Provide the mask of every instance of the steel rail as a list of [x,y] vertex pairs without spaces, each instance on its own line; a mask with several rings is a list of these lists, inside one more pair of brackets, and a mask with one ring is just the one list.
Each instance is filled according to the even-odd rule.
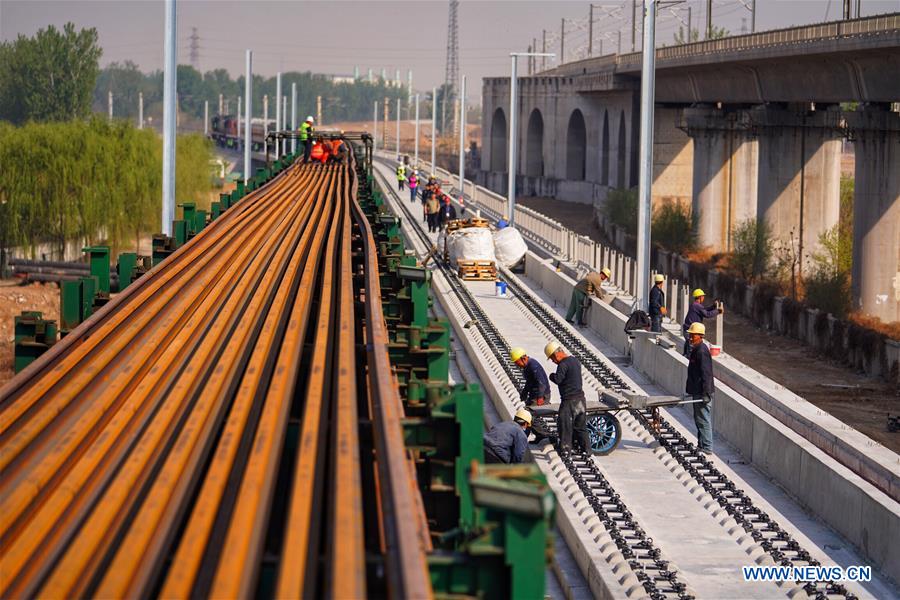
[[[355,156],[348,166],[294,165],[240,202],[70,334],[0,391],[0,564],[0,597],[100,597],[191,596],[248,597],[261,594],[261,572],[275,568],[272,593],[287,596],[363,597],[367,590],[367,530],[382,531],[391,541],[385,557],[388,588],[392,597],[430,597],[427,526],[402,435],[402,408],[387,358],[387,334],[381,310],[374,240],[356,201],[358,187]],[[373,400],[374,456],[381,514],[363,510],[363,467],[359,409]],[[367,258],[365,309],[354,295],[353,260],[360,239]],[[366,323],[369,371],[359,370],[357,325],[362,318]],[[305,513],[295,506],[310,501]]]

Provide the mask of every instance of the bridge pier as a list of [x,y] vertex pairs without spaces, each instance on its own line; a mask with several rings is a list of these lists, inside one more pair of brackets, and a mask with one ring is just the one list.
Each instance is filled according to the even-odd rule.
[[731,112],[710,108],[689,108],[684,111],[682,127],[693,140],[692,210],[697,224],[699,244],[715,252],[726,251],[732,249],[732,230],[743,220],[757,217],[757,181],[758,145],[749,128],[745,114],[739,111]]
[[854,208],[852,286],[854,304],[864,312],[888,322],[900,320],[900,167],[900,114],[875,106],[868,106],[848,115],[848,125],[853,133],[856,164]]
[[805,273],[810,265],[807,259],[820,249],[819,236],[836,225],[839,219],[842,132],[838,129],[839,113],[831,108],[814,112],[793,110],[769,106],[761,106],[748,111],[758,136],[759,150],[758,219],[765,220],[771,228],[773,239],[784,245],[793,243],[798,254],[800,271]]

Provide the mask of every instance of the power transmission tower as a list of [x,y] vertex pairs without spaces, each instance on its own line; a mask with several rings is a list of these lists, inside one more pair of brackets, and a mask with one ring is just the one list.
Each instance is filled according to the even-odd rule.
[[199,70],[199,49],[200,51],[199,42],[200,38],[199,37],[197,28],[193,26],[190,38],[190,63],[195,69]]
[[[445,73],[445,84],[443,98],[441,132],[443,133],[446,129],[446,105],[448,101],[453,101],[456,97],[456,87],[458,79],[458,57],[459,53],[458,32],[458,12],[459,0],[449,0],[448,28],[447,43],[447,53]],[[454,111],[454,132],[456,128],[456,117]]]

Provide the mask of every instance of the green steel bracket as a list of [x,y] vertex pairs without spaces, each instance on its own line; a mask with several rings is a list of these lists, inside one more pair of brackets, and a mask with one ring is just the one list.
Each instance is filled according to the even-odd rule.
[[156,266],[164,260],[177,249],[176,241],[174,238],[161,234],[154,234],[152,240],[152,266]]
[[64,336],[82,322],[83,318],[82,303],[82,280],[76,280],[74,281],[62,281],[60,284],[60,330],[61,336]]
[[191,232],[192,236],[197,234],[205,228],[207,219],[207,211],[199,209],[195,212],[194,221]]
[[97,279],[98,292],[107,294],[108,295],[110,291],[110,248],[107,246],[93,246],[83,248],[83,252],[88,253],[91,276]]
[[14,318],[14,373],[19,373],[54,344],[57,339],[57,326],[56,321],[43,319],[40,311],[24,311]]
[[188,231],[187,222],[183,220],[173,220],[173,230],[176,248],[185,244],[188,239]]
[[210,214],[210,221],[214,221],[219,217],[222,212],[222,206],[221,202],[215,202],[215,201],[210,204],[211,211]]
[[187,202],[177,205],[182,207],[182,221],[189,225],[189,230],[195,221],[196,209],[196,204],[193,202]]
[[232,201],[232,193],[220,193],[219,198],[220,209],[220,213],[224,213],[230,206]]
[[130,252],[119,254],[117,265],[117,271],[119,284],[118,291],[120,292],[127,288],[133,282],[136,277],[136,273],[138,265],[138,257],[136,253]]
[[[244,181],[238,180],[236,184],[236,188],[233,193],[237,193],[237,199],[242,198],[246,193],[245,189],[245,185]],[[234,196],[233,199],[234,201]]]
[[96,277],[90,276],[92,277],[84,277],[80,279],[82,283],[81,290],[81,321],[83,321],[90,317],[93,312],[94,303],[98,285]]

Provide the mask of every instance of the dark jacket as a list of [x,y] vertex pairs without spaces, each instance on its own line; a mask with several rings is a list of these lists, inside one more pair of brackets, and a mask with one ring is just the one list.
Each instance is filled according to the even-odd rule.
[[665,294],[661,288],[655,285],[651,289],[649,295],[649,314],[651,317],[656,316],[661,316],[661,308],[665,306]]
[[702,342],[692,348],[690,353],[685,392],[695,398],[697,398],[707,395],[711,395],[714,391],[714,379],[712,361],[711,355],[709,349],[705,343]]
[[686,335],[687,331],[691,324],[698,322],[714,317],[718,314],[718,309],[713,306],[709,308],[704,307],[701,303],[695,301],[690,306],[683,324],[683,331]]
[[580,362],[572,356],[566,356],[557,366],[556,372],[550,375],[548,378],[559,386],[561,400],[575,399],[584,397]]
[[520,399],[528,405],[538,398],[544,398],[545,402],[549,402],[551,395],[551,390],[546,372],[537,360],[529,357],[524,369],[525,386],[520,394]]
[[505,421],[495,425],[483,435],[484,445],[489,448],[500,460],[506,463],[520,463],[527,448],[527,437],[521,425],[513,421]]

